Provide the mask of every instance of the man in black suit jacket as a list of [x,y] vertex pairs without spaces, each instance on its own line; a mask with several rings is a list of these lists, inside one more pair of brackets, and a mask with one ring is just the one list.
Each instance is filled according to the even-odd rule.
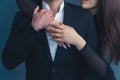
[[[84,50],[79,51],[75,48],[77,47],[71,45],[71,47],[67,49],[65,49],[61,47],[58,46],[55,55],[56,53],[54,61],[52,59],[50,49],[47,38],[46,32],[46,28],[47,24],[45,26],[44,24],[44,28],[40,28],[40,25],[31,25],[31,20],[33,24],[34,23],[35,23],[33,19],[34,19],[44,18],[40,16],[36,17],[33,15],[34,16],[32,20],[32,18],[21,12],[18,12],[15,17],[14,20],[12,28],[11,33],[2,54],[3,59],[3,63],[7,69],[12,69],[14,68],[23,62],[25,61],[26,67],[26,80],[82,80],[84,63],[82,54],[86,54],[87,52],[85,48],[82,49]],[[63,7],[64,11],[63,22],[65,24],[73,27],[86,41],[95,51],[97,47],[97,39],[95,27],[93,22],[91,14],[86,10],[83,10],[81,7],[70,4],[65,2],[65,6]],[[45,0],[45,2],[49,4],[50,2],[51,1],[55,2],[53,1],[55,0]],[[60,3],[58,4],[62,4],[63,2],[63,0],[56,0]],[[47,14],[53,15],[49,12]],[[36,22],[39,23],[40,19]],[[34,14],[36,14],[37,13],[36,10]],[[52,20],[51,18],[48,22]],[[42,13],[43,12],[38,12],[38,13]],[[59,5],[58,8],[60,7]],[[38,26],[37,28],[35,27]],[[43,23],[46,23],[47,21],[46,22]]]

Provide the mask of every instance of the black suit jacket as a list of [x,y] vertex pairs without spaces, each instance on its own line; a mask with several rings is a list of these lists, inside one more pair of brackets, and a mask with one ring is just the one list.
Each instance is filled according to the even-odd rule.
[[[11,33],[3,51],[2,57],[4,66],[9,69],[13,69],[14,68],[25,61],[26,69],[26,80],[82,80],[82,76],[83,72],[84,62],[81,54],[84,54],[88,52],[86,51],[78,51],[75,47],[71,45],[71,47],[67,49],[65,49],[61,47],[58,46],[56,54],[55,61],[53,62],[51,58],[50,52],[47,39],[46,36],[45,30],[41,30],[40,32],[36,32],[31,26],[30,24],[32,19],[23,13],[22,12],[18,12],[15,17],[14,20],[11,31]],[[64,12],[64,24],[68,25],[74,28],[87,42],[95,51],[97,47],[97,39],[96,32],[93,20],[91,15],[87,10],[83,10],[81,7],[69,4],[70,3],[65,3]]]

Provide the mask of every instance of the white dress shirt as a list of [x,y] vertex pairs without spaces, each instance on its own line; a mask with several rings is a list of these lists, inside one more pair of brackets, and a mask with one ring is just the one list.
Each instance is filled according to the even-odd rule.
[[[53,62],[54,61],[57,48],[58,44],[54,41],[53,41],[51,36],[48,34],[47,29],[46,32],[47,38],[49,45],[50,51]],[[55,16],[55,20],[63,23],[64,11],[64,0],[63,2],[60,6],[60,8],[58,12],[57,12]],[[43,9],[47,9],[50,10],[49,5],[43,1],[42,5]]]

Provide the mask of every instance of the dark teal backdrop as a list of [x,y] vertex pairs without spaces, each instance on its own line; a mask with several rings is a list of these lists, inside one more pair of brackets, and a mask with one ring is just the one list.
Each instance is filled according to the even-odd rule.
[[[18,67],[12,70],[8,70],[5,68],[4,67],[2,64],[1,57],[1,52],[9,35],[11,27],[12,22],[15,14],[18,10],[18,8],[16,4],[16,1],[14,0],[0,0],[0,80],[25,80],[25,75],[24,77],[25,73],[25,68],[24,64],[22,64]],[[117,66],[113,65],[112,66],[112,67],[115,73],[117,80],[120,80],[120,65]],[[71,2],[74,4],[80,5],[79,4],[79,0],[65,0]]]

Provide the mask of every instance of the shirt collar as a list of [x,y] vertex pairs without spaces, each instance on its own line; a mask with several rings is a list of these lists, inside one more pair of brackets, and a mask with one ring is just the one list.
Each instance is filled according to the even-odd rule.
[[[43,9],[47,9],[50,10],[50,8],[48,4],[44,1],[43,0],[42,5]],[[58,12],[62,12],[64,9],[64,4],[65,6],[64,0],[60,6],[60,8]]]

